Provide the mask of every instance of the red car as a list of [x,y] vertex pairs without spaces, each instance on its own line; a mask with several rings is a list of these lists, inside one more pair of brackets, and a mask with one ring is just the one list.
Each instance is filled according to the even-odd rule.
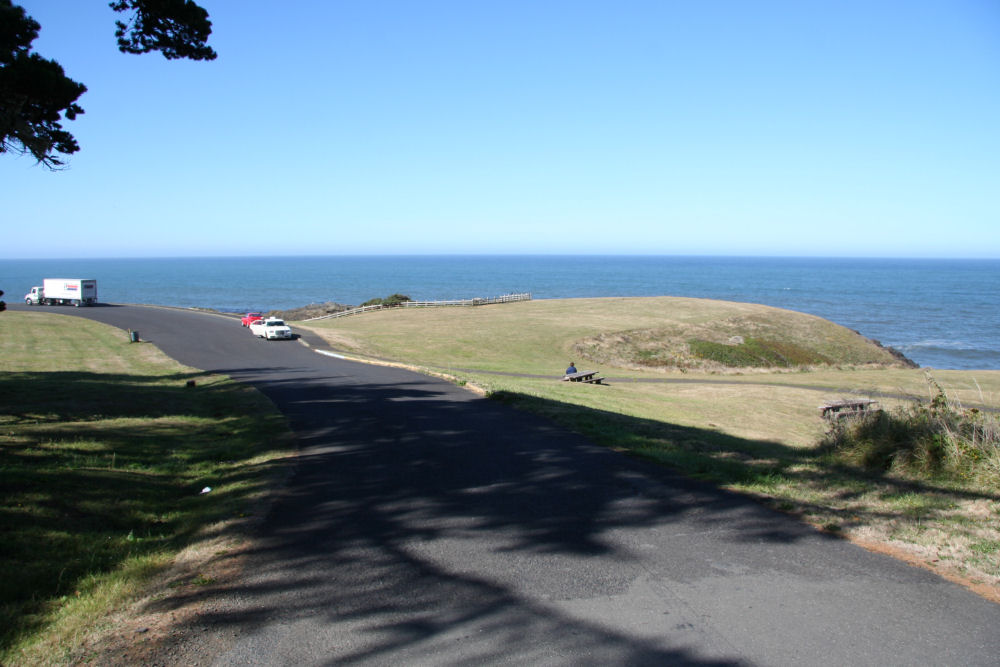
[[258,321],[263,319],[262,313],[256,312],[249,312],[244,315],[241,319],[241,323],[243,327],[249,327],[253,322]]

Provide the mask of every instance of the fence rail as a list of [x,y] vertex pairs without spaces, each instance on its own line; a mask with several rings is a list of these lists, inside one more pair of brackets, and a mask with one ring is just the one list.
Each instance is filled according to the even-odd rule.
[[523,301],[528,301],[532,298],[530,293],[517,293],[488,298],[477,298],[461,300],[427,301],[405,301],[395,305],[387,305],[379,304],[360,307],[307,319],[302,321],[312,321],[350,316],[378,310],[400,308],[441,307],[450,306],[455,307],[476,306]]

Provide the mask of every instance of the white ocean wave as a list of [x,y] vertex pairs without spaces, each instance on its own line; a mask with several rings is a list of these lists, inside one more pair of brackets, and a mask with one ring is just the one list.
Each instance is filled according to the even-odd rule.
[[932,350],[965,351],[980,351],[986,353],[996,353],[999,351],[993,350],[983,349],[973,343],[955,340],[937,339],[930,339],[911,343],[897,344],[892,344],[891,346],[903,352],[911,351]]

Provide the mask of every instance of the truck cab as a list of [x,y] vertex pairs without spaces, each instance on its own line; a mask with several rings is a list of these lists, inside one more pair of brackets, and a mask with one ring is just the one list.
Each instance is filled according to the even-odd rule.
[[26,305],[39,305],[44,297],[43,287],[39,286],[33,286],[24,298]]

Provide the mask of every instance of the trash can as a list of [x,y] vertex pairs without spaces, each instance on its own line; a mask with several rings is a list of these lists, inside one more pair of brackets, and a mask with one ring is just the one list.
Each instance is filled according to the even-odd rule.
[[139,342],[139,333],[140,332],[136,331],[129,330],[130,342],[134,343],[135,342]]

